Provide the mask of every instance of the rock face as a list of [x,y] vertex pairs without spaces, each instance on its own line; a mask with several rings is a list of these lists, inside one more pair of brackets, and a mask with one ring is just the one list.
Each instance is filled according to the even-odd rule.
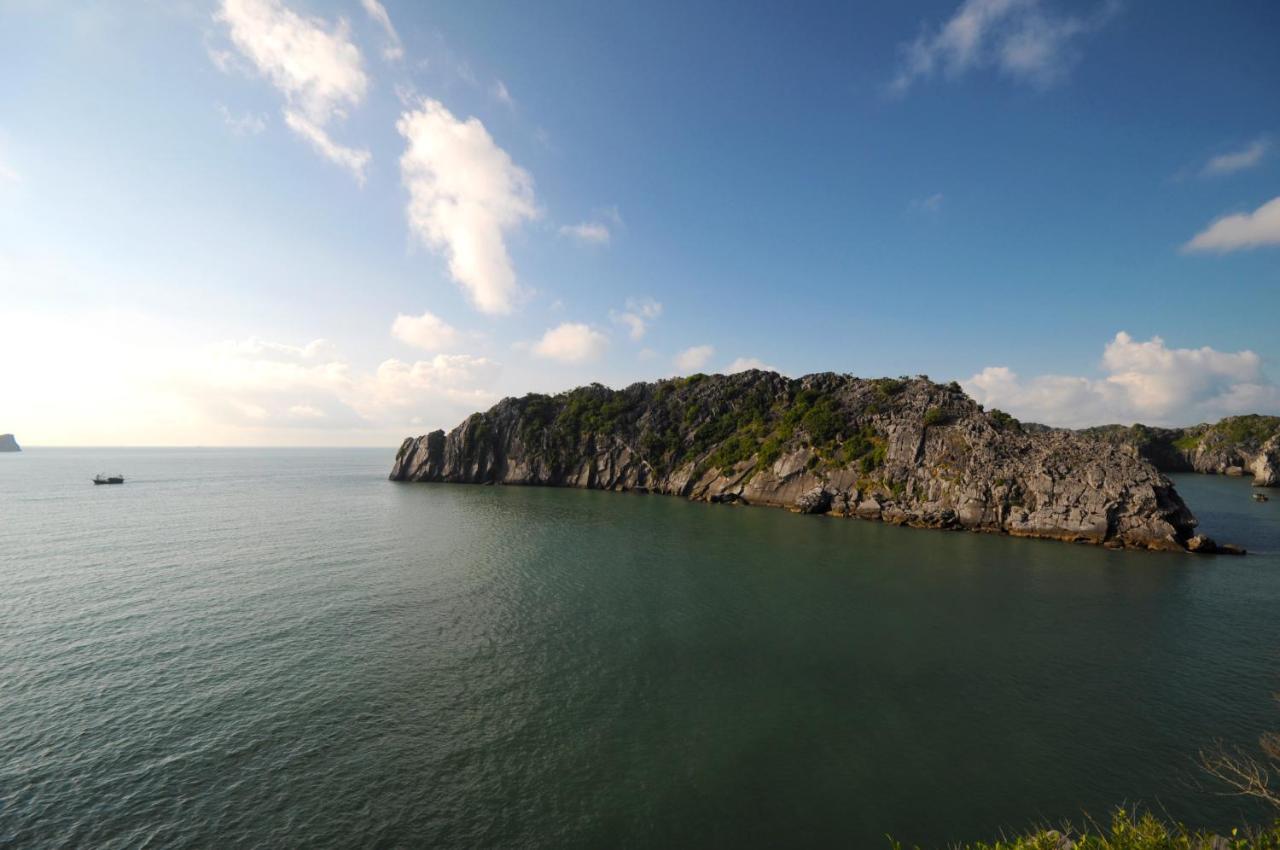
[[1186,471],[1237,476],[1252,475],[1255,487],[1280,487],[1280,417],[1253,415],[1227,417],[1214,425],[1204,424],[1182,428],[1161,428],[1138,425],[1130,427],[1113,425],[1089,429],[1081,432],[1134,450],[1165,472]]
[[[1166,477],[1127,446],[1065,431],[1025,429],[1005,414],[985,412],[955,384],[938,385],[925,378],[867,380],[827,372],[794,379],[754,370],[729,376],[703,376],[636,384],[617,392],[596,384],[555,396],[535,395],[505,399],[485,413],[476,413],[446,435],[442,430],[403,441],[390,476],[393,480],[563,486],[662,493],[706,501],[774,505],[801,512],[879,520],[909,526],[972,530],[1135,548],[1186,551],[1197,522]],[[1198,540],[1199,551],[1213,550]]]
[[0,452],[19,452],[21,450],[13,434],[0,434]]

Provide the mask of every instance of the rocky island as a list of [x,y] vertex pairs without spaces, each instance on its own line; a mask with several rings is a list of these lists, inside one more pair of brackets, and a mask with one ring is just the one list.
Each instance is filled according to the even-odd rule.
[[10,433],[0,434],[0,452],[17,452],[21,451],[14,435]]
[[1086,429],[1082,433],[1129,447],[1164,472],[1194,472],[1235,476],[1252,475],[1254,487],[1280,487],[1280,416],[1245,415],[1225,418],[1214,424],[1203,424],[1181,428],[1164,428],[1141,425],[1126,426],[1112,425]]
[[954,383],[941,385],[924,378],[866,379],[826,372],[794,379],[755,369],[732,375],[698,375],[613,389],[595,384],[552,396],[533,394],[505,400],[454,428],[404,440],[389,478],[400,481],[561,486],[668,494],[712,502],[779,506],[805,513],[869,519],[917,527],[958,529],[1090,543],[1109,547],[1198,552],[1241,551],[1196,534],[1197,521],[1169,481],[1151,461],[1122,441],[1063,430],[1026,427],[1000,410],[986,411]]

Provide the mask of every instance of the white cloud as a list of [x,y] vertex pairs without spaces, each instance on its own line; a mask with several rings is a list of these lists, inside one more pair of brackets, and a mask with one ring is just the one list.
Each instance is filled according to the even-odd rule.
[[751,357],[739,357],[730,363],[725,372],[727,374],[733,374],[750,370],[758,370],[776,372],[780,371],[775,367],[767,364],[757,358]]
[[211,347],[213,351],[230,355],[279,360],[304,361],[319,361],[333,358],[336,354],[336,350],[332,343],[324,339],[317,339],[301,346],[272,342],[253,337],[240,340],[234,340],[218,343]]
[[494,142],[481,122],[473,117],[461,122],[437,100],[424,99],[419,110],[403,113],[396,126],[408,145],[400,161],[402,180],[410,195],[407,214],[410,229],[430,248],[447,254],[451,276],[466,289],[477,309],[492,314],[511,312],[517,292],[517,280],[505,244],[505,232],[539,215],[531,176],[513,162],[508,154]]
[[709,362],[715,351],[713,346],[705,344],[691,347],[679,353],[674,359],[674,363],[679,370],[686,372],[697,371]]
[[286,124],[310,143],[316,151],[329,160],[351,171],[357,182],[363,185],[365,170],[371,158],[369,150],[348,148],[334,142],[322,128],[314,124],[301,114],[286,109],[284,116]]
[[385,7],[377,0],[360,0],[367,15],[382,27],[388,39],[388,43],[383,50],[384,59],[395,62],[403,59],[404,52],[401,40],[390,19]]
[[[368,150],[348,148],[332,140],[325,128],[331,121],[344,119],[348,108],[361,104],[369,84],[358,48],[350,39],[349,25],[343,18],[331,27],[323,19],[298,15],[277,0],[224,0],[215,18],[227,25],[232,43],[286,98],[284,114],[287,125],[325,157],[351,171],[360,182],[370,158]],[[222,70],[230,67],[221,53],[211,50],[210,55]]]
[[1183,251],[1209,251],[1224,252],[1280,244],[1280,197],[1275,197],[1251,213],[1241,213],[1224,216],[1217,219],[1183,246]]
[[393,322],[391,332],[394,337],[410,345],[429,351],[439,351],[454,347],[458,344],[461,335],[451,326],[430,312],[424,312],[421,316],[398,315]]
[[585,324],[566,322],[546,332],[533,348],[534,353],[542,357],[568,363],[580,363],[595,360],[602,356],[608,344],[608,337]]
[[1105,348],[1102,363],[1107,375],[1099,379],[1062,375],[1046,375],[1024,380],[1008,367],[988,367],[963,383],[967,391],[986,406],[1001,408],[1022,418],[1054,425],[1076,427],[1108,423],[1189,424],[1241,413],[1280,413],[1280,388],[1266,379],[1260,357],[1252,351],[1220,352],[1206,346],[1198,349],[1169,348],[1159,336],[1141,343],[1122,331]]
[[227,127],[237,136],[256,135],[264,131],[266,127],[266,115],[248,112],[238,115],[233,113],[223,104],[219,103],[217,109]]
[[242,69],[234,54],[230,51],[207,44],[206,49],[207,54],[217,69],[224,74],[228,74]]
[[237,427],[321,428],[366,431],[380,428],[401,427],[427,413],[440,425],[497,399],[489,389],[499,370],[498,364],[486,358],[463,354],[440,355],[410,363],[396,359],[385,360],[372,372],[354,368],[329,345],[313,343],[300,349],[254,341],[253,345],[223,343],[198,352],[177,374],[177,386],[213,419]]
[[647,331],[648,324],[660,316],[662,312],[662,304],[651,298],[627,298],[624,311],[610,311],[610,318],[616,323],[624,325],[628,328],[628,335],[634,342],[642,339]]
[[[336,345],[321,338],[297,343],[258,337],[213,341],[201,336],[206,330],[197,316],[157,316],[119,309],[82,311],[72,306],[58,311],[0,310],[0,362],[25,364],[6,373],[2,428],[35,445],[396,445],[405,435],[454,424],[462,417],[497,400],[495,386],[502,367],[486,357],[455,354],[364,363],[348,357]],[[61,264],[50,267],[13,259],[0,251],[0,281],[10,269],[48,285],[76,270]]]
[[1260,138],[1241,150],[1212,157],[1205,166],[1202,173],[1206,176],[1222,176],[1257,166],[1262,160],[1268,148],[1268,141]]
[[495,80],[490,90],[493,97],[500,102],[509,108],[515,109],[515,102],[506,85],[502,80]]
[[611,235],[607,226],[598,222],[584,222],[578,224],[560,226],[559,233],[563,236],[570,237],[586,243],[602,244],[610,242]]
[[213,421],[237,427],[323,428],[368,429],[406,424],[411,415],[434,409],[442,416],[454,416],[496,399],[488,389],[500,367],[487,358],[463,354],[439,355],[410,363],[393,358],[384,361],[372,372],[358,370],[340,356],[335,347],[321,339],[300,347],[253,339],[223,342],[180,354],[168,382],[170,391],[178,393]]
[[625,312],[617,312],[611,311],[611,318],[617,323],[627,326],[629,338],[635,341],[642,339],[647,330],[647,324],[644,318],[636,314]]
[[372,399],[367,402],[372,411],[411,408],[425,398],[440,398],[473,409],[496,401],[496,395],[488,389],[500,368],[496,362],[487,358],[463,354],[448,355],[438,354],[429,360],[419,360],[411,364],[395,359],[386,360],[376,369]]
[[931,78],[940,71],[949,77],[955,78],[974,68],[994,66],[1010,76],[1041,86],[1049,85],[1065,75],[1075,60],[1072,44],[1077,37],[1102,25],[1114,13],[1115,3],[1107,2],[1090,18],[1053,14],[1042,0],[965,0],[948,20],[935,30],[923,32],[918,38],[902,47],[903,60],[889,87],[891,94],[903,95],[918,80]]

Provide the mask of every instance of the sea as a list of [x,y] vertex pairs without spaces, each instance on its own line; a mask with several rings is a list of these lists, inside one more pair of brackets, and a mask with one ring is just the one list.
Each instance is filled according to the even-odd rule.
[[[939,847],[1065,820],[1106,820],[1117,805],[1220,830],[1266,815],[1205,780],[1196,753],[1218,741],[1249,747],[1280,718],[1280,496],[1260,505],[1246,480],[1182,474],[1174,479],[1208,535],[1249,548],[1246,558],[1112,551],[1083,545],[901,527],[648,495],[537,488],[395,483],[387,480],[395,449],[32,449],[0,457],[0,846],[18,848],[455,848],[889,847],[889,835],[908,846]],[[93,486],[98,472],[124,474],[124,486]]]

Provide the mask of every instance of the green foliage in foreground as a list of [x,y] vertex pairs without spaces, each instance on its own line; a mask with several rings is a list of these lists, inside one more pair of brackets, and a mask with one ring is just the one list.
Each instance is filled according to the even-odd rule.
[[[1280,821],[1269,829],[1255,830],[1232,830],[1231,835],[1219,836],[1205,832],[1193,832],[1178,824],[1169,824],[1148,813],[1139,815],[1118,809],[1108,827],[1092,824],[1082,831],[1069,826],[1060,830],[1040,830],[990,843],[955,845],[953,850],[1280,850]],[[891,839],[890,846],[895,850],[904,850],[903,845]]]

